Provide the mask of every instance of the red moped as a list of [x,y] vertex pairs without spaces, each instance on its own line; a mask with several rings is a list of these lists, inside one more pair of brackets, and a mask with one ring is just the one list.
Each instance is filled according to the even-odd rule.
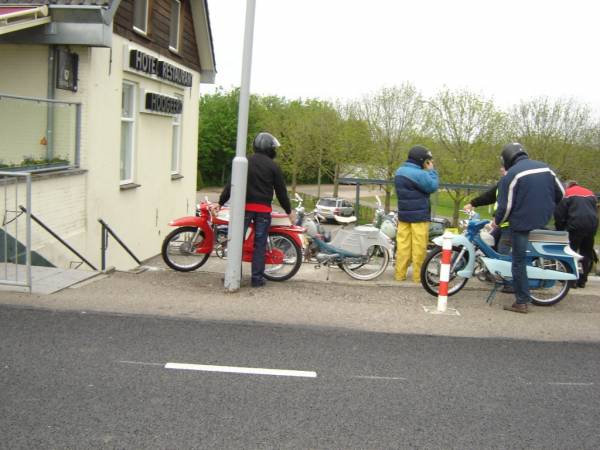
[[[221,210],[218,215],[214,214],[214,204],[206,200],[198,205],[195,216],[183,217],[169,222],[170,226],[178,227],[165,237],[162,245],[161,254],[166,264],[174,270],[186,272],[195,270],[202,266],[207,261],[213,250],[217,250],[218,257],[226,255],[227,237],[226,233],[228,222],[228,210]],[[291,278],[297,273],[302,262],[303,233],[306,229],[291,224],[286,214],[273,212],[265,256],[265,279],[273,281],[283,281]],[[243,245],[242,261],[251,263],[254,243],[254,228],[252,223],[246,233]]]

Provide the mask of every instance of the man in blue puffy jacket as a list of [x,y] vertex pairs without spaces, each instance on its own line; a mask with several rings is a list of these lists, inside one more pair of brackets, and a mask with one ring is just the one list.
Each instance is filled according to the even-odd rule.
[[429,230],[429,223],[431,218],[430,195],[438,189],[439,183],[438,174],[433,167],[433,158],[431,153],[427,148],[418,145],[410,148],[407,161],[400,166],[395,175],[395,186],[398,202],[398,226],[396,240],[397,247],[395,277],[398,282],[406,279],[408,267],[412,263],[412,281],[419,283],[421,268],[426,255]]
[[510,224],[510,234],[512,249],[512,274],[516,300],[511,306],[505,306],[504,309],[515,312],[526,313],[531,299],[529,291],[526,267],[526,254],[530,230],[546,227],[553,214],[556,206],[562,199],[564,192],[563,186],[553,171],[543,162],[530,160],[527,153],[520,143],[512,143],[504,146],[501,155],[507,173],[500,181],[498,189],[498,205],[494,218],[493,226],[498,226],[508,220]]

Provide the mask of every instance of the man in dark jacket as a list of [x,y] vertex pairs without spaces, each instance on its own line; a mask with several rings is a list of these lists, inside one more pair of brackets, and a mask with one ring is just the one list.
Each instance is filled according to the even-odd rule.
[[[265,269],[265,253],[271,219],[273,193],[274,191],[281,206],[290,217],[290,222],[294,223],[291,206],[281,169],[273,160],[276,156],[276,149],[281,146],[277,139],[269,133],[261,132],[254,138],[253,147],[255,153],[248,158],[248,165],[244,229],[245,231],[250,223],[254,223],[254,246],[251,270],[251,286],[258,287],[265,285],[264,273]],[[230,198],[231,185],[229,183],[221,193],[219,200],[219,207],[223,206]]]
[[569,181],[566,186],[567,188],[564,197],[557,207],[554,213],[555,223],[557,230],[567,230],[569,234],[570,247],[583,256],[582,265],[583,270],[576,282],[572,282],[571,287],[576,288],[581,288],[585,287],[590,270],[596,259],[596,255],[594,249],[594,240],[598,227],[598,215],[596,195],[590,190],[579,185],[574,181]]
[[530,231],[547,225],[552,216],[556,206],[561,201],[564,191],[562,185],[552,170],[544,163],[538,161],[530,160],[527,153],[520,143],[512,143],[504,146],[501,156],[507,173],[500,181],[497,200],[498,204],[494,219],[493,226],[498,226],[506,221],[510,222],[512,246],[512,274],[516,300],[511,306],[504,306],[505,310],[524,313],[528,312],[528,305],[531,301],[529,291],[526,267],[526,254]]
[[397,249],[395,279],[401,281],[406,279],[408,267],[412,263],[412,281],[419,283],[421,267],[426,256],[429,228],[429,223],[431,219],[430,194],[437,190],[439,184],[438,175],[433,166],[433,160],[431,152],[425,147],[416,145],[410,149],[407,161],[400,166],[395,175],[395,186],[398,202],[398,226],[396,238]]

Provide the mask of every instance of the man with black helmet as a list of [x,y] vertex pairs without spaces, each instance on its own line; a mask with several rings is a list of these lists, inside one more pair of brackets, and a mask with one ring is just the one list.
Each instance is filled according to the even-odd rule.
[[505,310],[523,313],[528,313],[528,305],[531,301],[529,291],[526,267],[526,254],[530,230],[545,227],[553,215],[556,206],[562,198],[564,191],[562,185],[555,174],[545,163],[528,159],[528,154],[520,143],[511,143],[504,146],[501,155],[502,160],[507,173],[500,181],[498,189],[498,205],[492,226],[500,226],[504,221],[509,221],[512,252],[512,275],[516,301],[510,306],[504,306]]
[[432,153],[425,146],[416,145],[410,149],[407,161],[400,166],[395,175],[395,186],[398,202],[398,226],[396,240],[397,247],[395,277],[398,282],[406,279],[408,267],[412,263],[412,281],[419,283],[421,268],[426,255],[429,230],[429,223],[431,219],[430,194],[436,191],[439,185],[438,173],[434,170]]
[[[248,157],[248,166],[246,196],[244,227],[245,231],[250,223],[254,223],[254,229],[255,235],[253,256],[251,268],[251,286],[258,287],[265,285],[264,273],[265,267],[265,253],[271,219],[273,192],[274,192],[281,206],[290,217],[290,222],[294,223],[292,209],[282,171],[273,160],[276,156],[276,149],[281,146],[279,142],[272,134],[265,132],[257,133],[253,143],[254,154]],[[219,207],[223,206],[230,198],[231,185],[229,183],[224,189],[219,198]]]

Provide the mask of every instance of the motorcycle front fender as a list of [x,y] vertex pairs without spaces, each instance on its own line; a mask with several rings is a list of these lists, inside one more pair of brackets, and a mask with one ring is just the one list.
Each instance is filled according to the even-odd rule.
[[176,219],[172,220],[168,223],[169,226],[178,227],[186,226],[190,226],[198,228],[204,228],[206,223],[206,219],[201,217],[195,216],[187,216]]
[[380,229],[378,237],[378,244],[387,249],[389,253],[393,252],[393,243],[391,239],[383,232]]
[[[461,271],[457,272],[458,275],[465,278],[470,278],[473,274],[475,263],[475,248],[473,244],[462,234],[453,234],[451,239],[452,247],[464,247],[468,255],[468,260],[466,265]],[[444,239],[443,235],[433,239],[433,242],[440,247],[442,247]]]

